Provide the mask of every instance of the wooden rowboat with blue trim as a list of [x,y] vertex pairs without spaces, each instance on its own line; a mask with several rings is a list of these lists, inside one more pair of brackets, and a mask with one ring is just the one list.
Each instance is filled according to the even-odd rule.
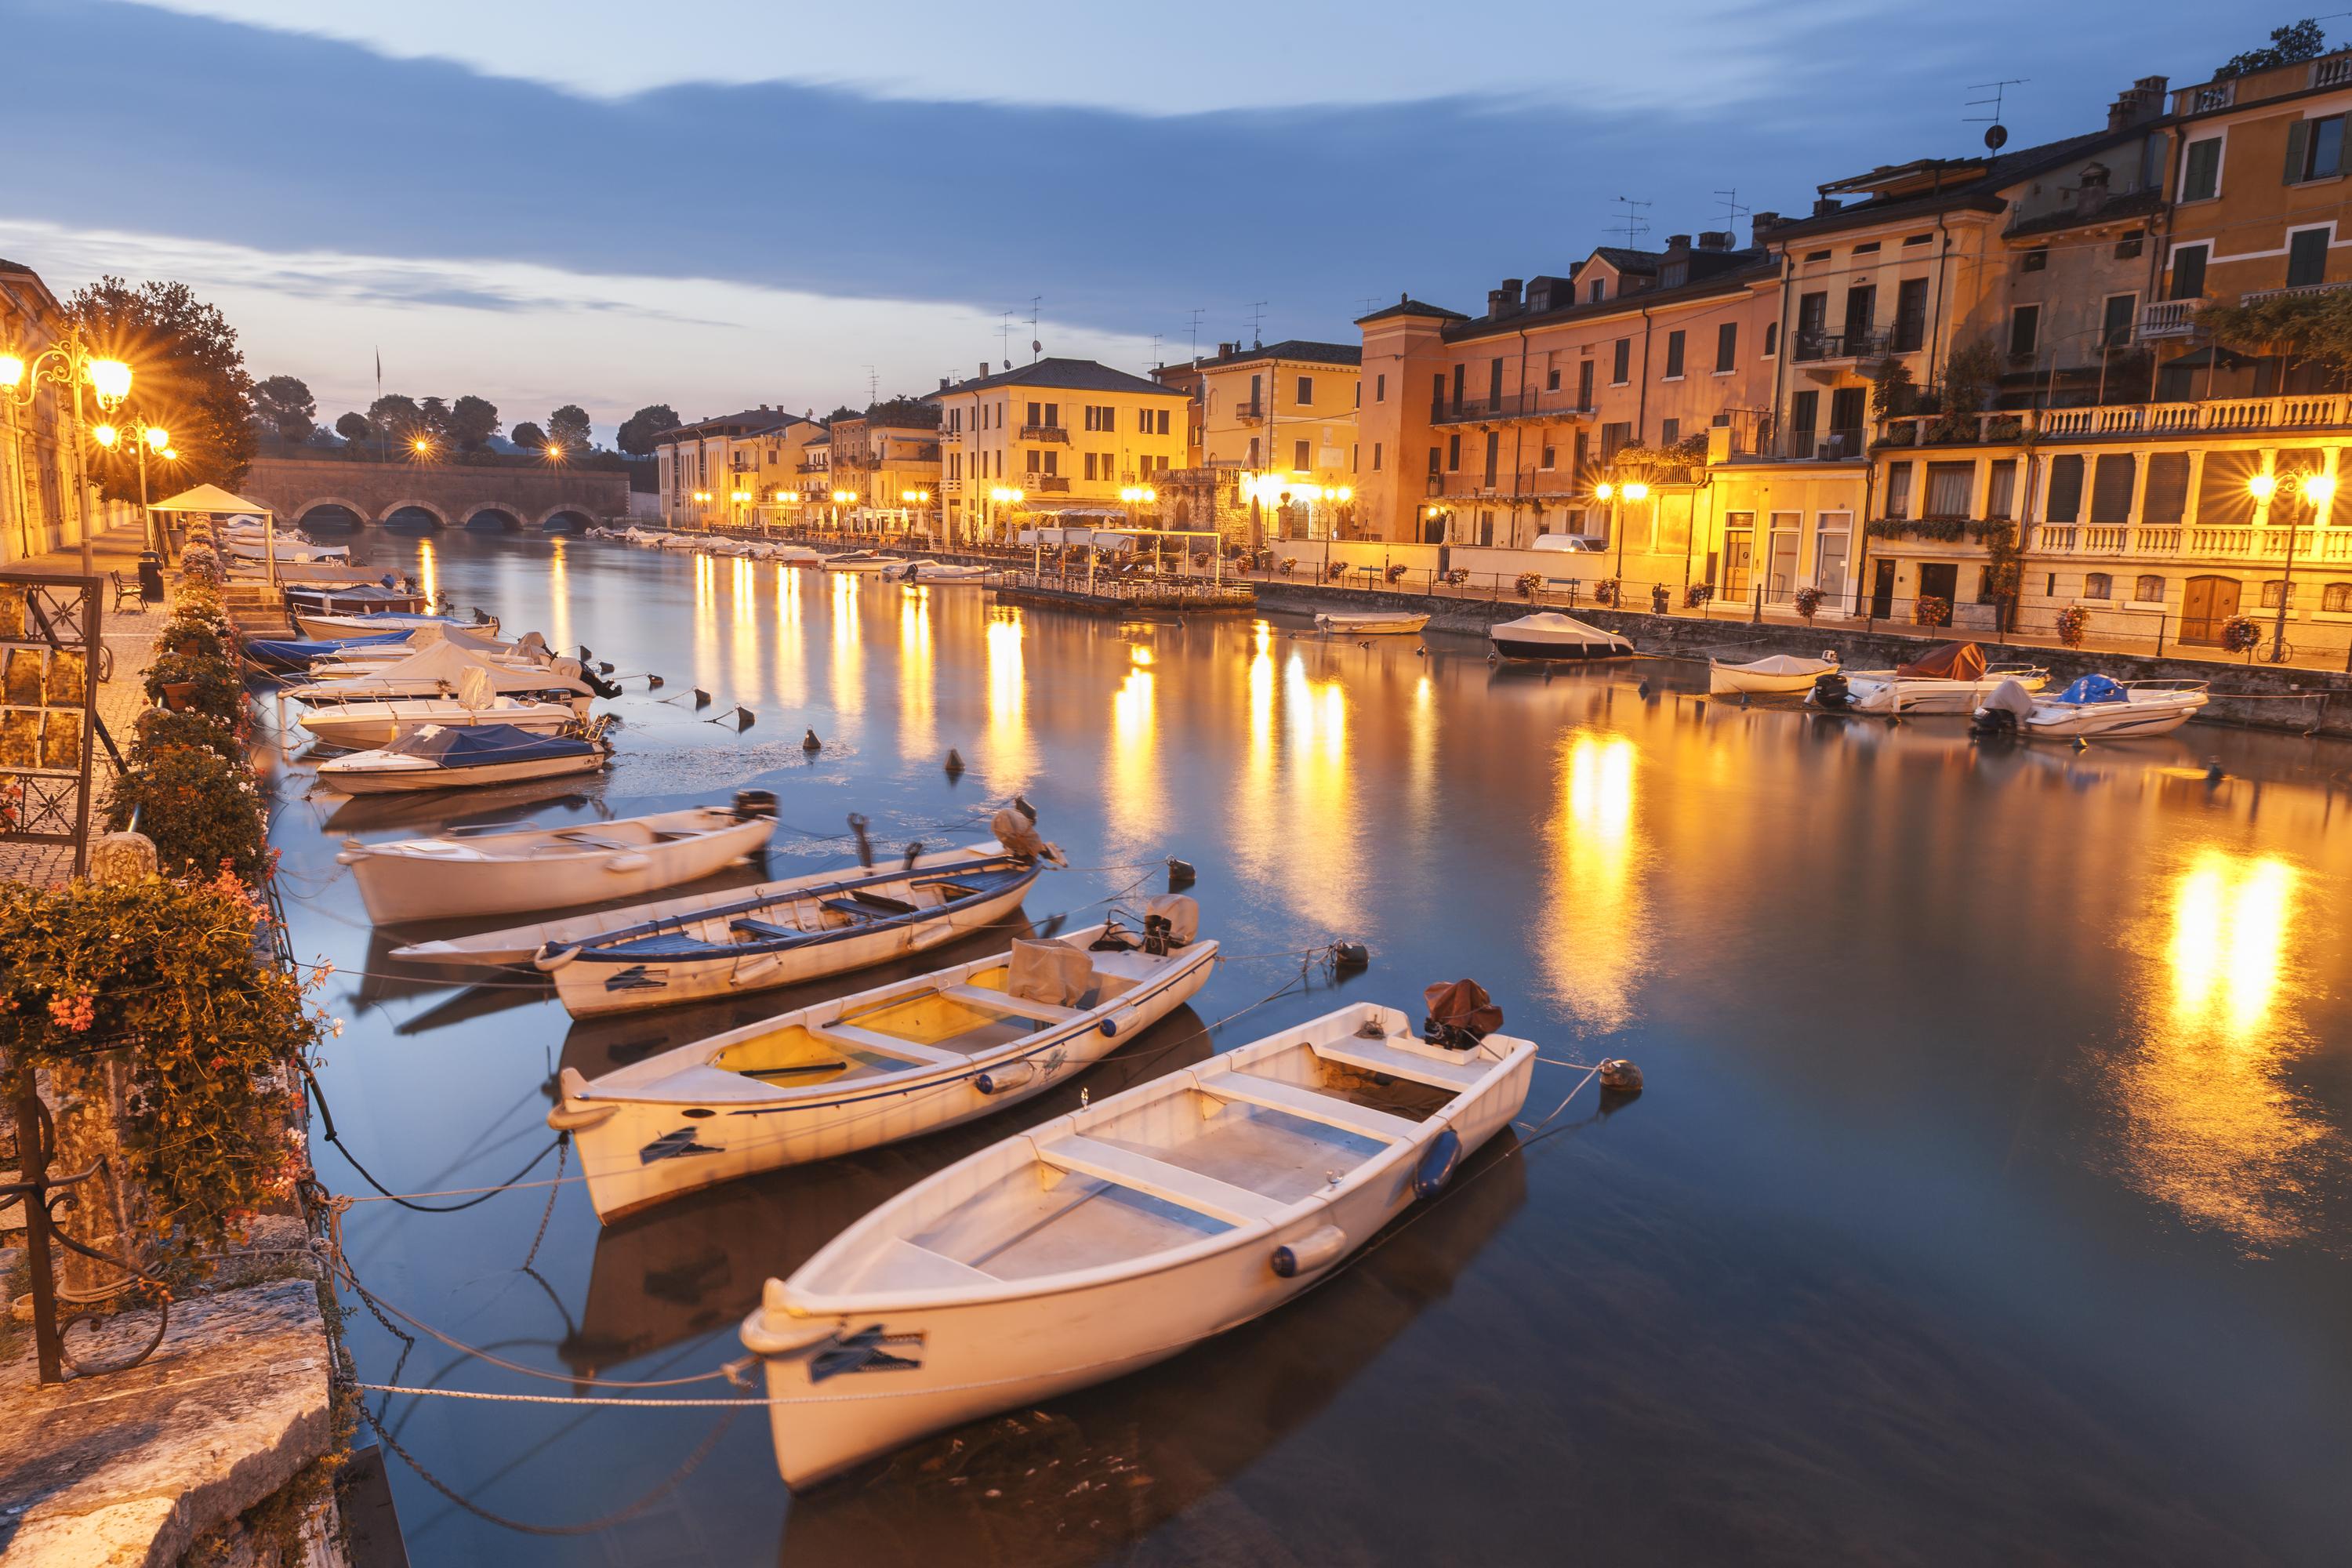
[[1210,976],[1218,944],[1192,939],[1198,912],[1183,897],[1155,901],[1139,933],[1111,921],[805,1008],[661,1053],[592,1080],[567,1067],[549,1124],[573,1134],[592,1202],[603,1221],[741,1176],[853,1152],[950,1127],[1028,1099],[1101,1059],[1184,1004]]

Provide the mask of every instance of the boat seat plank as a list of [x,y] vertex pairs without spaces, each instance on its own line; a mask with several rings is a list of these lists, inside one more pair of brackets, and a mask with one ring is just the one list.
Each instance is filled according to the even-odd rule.
[[876,918],[876,911],[848,898],[828,898],[819,900],[823,908],[860,922],[870,921]]
[[1040,1160],[1059,1169],[1108,1181],[1238,1226],[1274,1218],[1286,1212],[1288,1204],[1181,1167],[1077,1134],[1071,1134],[1037,1146]]
[[1474,1058],[1459,1066],[1385,1047],[1381,1042],[1350,1037],[1342,1040],[1311,1045],[1312,1051],[1322,1059],[1364,1071],[1386,1075],[1456,1091],[1479,1083],[1490,1065]]
[[887,914],[900,914],[916,912],[918,906],[906,900],[864,889],[853,889],[848,895],[853,901],[867,909]]
[[1217,1098],[1262,1107],[1393,1143],[1412,1141],[1423,1131],[1423,1125],[1412,1120],[1300,1086],[1233,1071],[1196,1075],[1196,1083],[1202,1092]]
[[893,1237],[878,1250],[867,1278],[877,1288],[895,1289],[925,1287],[953,1287],[978,1284],[1002,1284],[1000,1278],[900,1237]]
[[805,1026],[813,1037],[830,1043],[855,1046],[881,1054],[901,1058],[913,1062],[942,1066],[968,1066],[967,1057],[844,1023],[810,1024]]
[[780,925],[746,917],[730,921],[729,931],[765,940],[799,940],[809,934],[795,927]]
[[943,986],[940,993],[942,996],[978,1006],[1047,1022],[1062,1022],[1079,1016],[1081,1009],[1011,996],[1003,991],[961,984]]

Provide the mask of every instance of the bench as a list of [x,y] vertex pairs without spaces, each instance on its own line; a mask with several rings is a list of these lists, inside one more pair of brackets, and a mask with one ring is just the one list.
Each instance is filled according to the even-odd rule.
[[1228,1071],[1221,1073],[1194,1075],[1197,1088],[1213,1097],[1258,1106],[1391,1143],[1412,1141],[1423,1129],[1417,1121],[1293,1084]]
[[107,574],[112,591],[112,609],[117,612],[121,611],[127,599],[134,612],[143,613],[144,602],[141,586],[134,583],[125,583],[121,570],[110,570]]
[[1038,1158],[1057,1169],[1107,1181],[1238,1226],[1277,1218],[1293,1205],[1147,1155],[1121,1149],[1082,1135],[1071,1134],[1037,1146]]
[[939,994],[944,997],[984,1008],[1047,1022],[1062,1022],[1080,1016],[1081,1009],[1011,996],[1003,991],[961,984],[952,984],[941,988]]
[[1335,1042],[1311,1045],[1312,1051],[1322,1059],[1362,1071],[1402,1079],[1442,1089],[1458,1091],[1478,1083],[1491,1064],[1471,1053],[1461,1066],[1386,1047],[1379,1042],[1351,1038]]
[[804,1026],[812,1037],[835,1046],[853,1046],[865,1050],[920,1064],[938,1066],[967,1066],[970,1058],[962,1054],[945,1051],[844,1023],[811,1024]]

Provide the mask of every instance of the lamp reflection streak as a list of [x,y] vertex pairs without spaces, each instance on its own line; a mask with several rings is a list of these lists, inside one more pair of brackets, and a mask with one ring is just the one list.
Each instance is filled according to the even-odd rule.
[[992,790],[1005,794],[1024,788],[1034,773],[1034,756],[1025,708],[1025,676],[1024,665],[1024,622],[1016,608],[989,621],[985,630],[988,695],[985,763]]
[[837,717],[846,717],[863,712],[864,690],[860,618],[859,584],[852,574],[841,574],[832,576],[832,640],[831,683],[832,703]]
[[900,702],[898,734],[901,757],[916,762],[937,752],[938,742],[934,714],[934,679],[929,590],[911,585],[900,589],[898,685]]
[[549,579],[551,604],[549,629],[553,647],[557,653],[568,652],[574,647],[572,631],[566,542],[562,534],[552,536]]
[[779,702],[788,710],[796,710],[807,703],[807,657],[802,593],[802,574],[781,564],[776,568],[777,581],[776,620],[776,684]]
[[1575,1014],[1582,1029],[1600,1033],[1622,1027],[1633,1018],[1635,984],[1649,964],[1649,943],[1639,871],[1644,856],[1637,816],[1638,752],[1631,739],[1580,729],[1565,737],[1556,752],[1560,802],[1550,827],[1552,848],[1543,918],[1534,932],[1538,964],[1555,995]]
[[1112,700],[1111,731],[1106,769],[1106,812],[1109,844],[1118,850],[1155,847],[1165,827],[1164,781],[1157,763],[1156,677],[1148,663],[1134,661]]

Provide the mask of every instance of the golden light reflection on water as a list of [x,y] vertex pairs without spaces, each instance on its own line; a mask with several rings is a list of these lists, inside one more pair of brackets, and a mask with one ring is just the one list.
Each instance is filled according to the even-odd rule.
[[859,583],[855,574],[842,573],[831,576],[832,657],[830,663],[832,704],[839,716],[856,714],[863,711],[864,691],[860,621]]
[[718,683],[716,574],[713,558],[698,553],[693,557],[694,628],[694,685],[702,689],[714,691]]
[[1254,631],[1254,649],[1246,673],[1247,732],[1243,783],[1233,805],[1233,846],[1243,874],[1262,879],[1273,874],[1277,855],[1274,827],[1276,762],[1276,679],[1270,649],[1271,634],[1267,623],[1259,622]]
[[418,583],[425,600],[427,613],[437,613],[440,601],[436,549],[430,537],[420,537]]
[[1361,919],[1354,772],[1349,752],[1350,718],[1348,695],[1339,679],[1311,679],[1302,656],[1294,652],[1285,667],[1283,687],[1284,778],[1272,840],[1259,847],[1261,859],[1281,858],[1297,876],[1293,893],[1298,910],[1333,935],[1350,933]]
[[1639,871],[1646,857],[1638,820],[1639,752],[1628,738],[1576,729],[1562,738],[1556,751],[1559,805],[1550,826],[1551,849],[1542,918],[1535,928],[1536,958],[1553,994],[1574,1014],[1580,1027],[1596,1032],[1621,1028],[1633,1018],[1636,986],[1650,960]]
[[1165,837],[1165,781],[1157,758],[1156,675],[1141,661],[1132,664],[1112,700],[1111,731],[1105,774],[1105,801],[1108,844],[1115,849],[1157,848]]
[[562,534],[552,535],[549,579],[551,604],[549,633],[553,649],[559,653],[570,653],[575,646],[572,637],[566,542]]
[[758,703],[761,695],[761,676],[759,640],[757,590],[754,563],[744,558],[730,561],[731,636],[730,660],[731,667],[729,697],[746,705]]
[[2159,888],[2138,947],[2146,963],[2139,1043],[2116,1063],[2116,1091],[2125,1115],[2126,1171],[2138,1186],[2198,1222],[2218,1226],[2259,1247],[2294,1240],[2306,1229],[2320,1165],[2342,1161],[2339,1137],[2324,1114],[2288,1087],[2287,1071],[2311,1043],[2294,1005],[2301,872],[2283,858],[2200,848]]
[[794,569],[781,564],[776,567],[776,682],[779,700],[789,711],[798,711],[808,700],[805,631],[802,594],[803,575]]
[[934,713],[934,673],[929,589],[912,585],[900,588],[898,684],[900,699],[899,747],[902,757],[918,761],[939,749]]
[[1027,721],[1024,661],[1024,626],[1021,612],[1016,608],[997,611],[985,627],[988,691],[986,749],[982,761],[992,790],[1006,794],[1025,787],[1034,772],[1034,744]]

